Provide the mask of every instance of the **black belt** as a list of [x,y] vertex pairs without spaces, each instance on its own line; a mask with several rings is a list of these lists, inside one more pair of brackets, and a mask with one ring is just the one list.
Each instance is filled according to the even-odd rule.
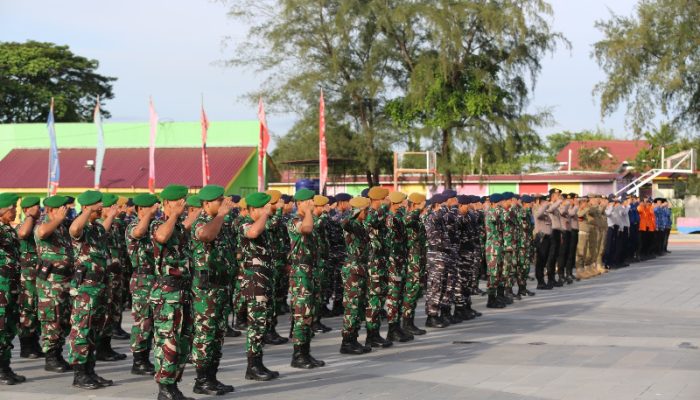
[[199,270],[195,270],[193,273],[193,282],[196,278],[198,284],[196,288],[203,289],[216,288],[226,286],[230,283],[230,279],[228,275],[224,273],[220,274],[215,273],[211,273],[210,271]]
[[180,290],[184,289],[187,284],[189,280],[182,277],[173,276],[169,275],[167,276],[159,276],[157,279],[158,284],[161,286],[168,286],[173,287]]

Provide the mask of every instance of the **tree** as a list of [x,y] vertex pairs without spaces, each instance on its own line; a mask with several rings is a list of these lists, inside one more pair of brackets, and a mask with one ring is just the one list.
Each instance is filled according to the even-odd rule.
[[384,105],[388,90],[386,77],[393,71],[387,55],[389,51],[377,21],[373,4],[380,1],[360,0],[333,0],[327,1],[299,0],[262,1],[258,0],[245,0],[232,3],[230,13],[232,17],[252,24],[247,40],[238,44],[235,56],[227,61],[229,65],[253,66],[257,72],[268,75],[263,89],[250,95],[254,99],[263,94],[267,101],[280,110],[296,113],[301,118],[295,129],[308,132],[319,123],[306,117],[307,109],[318,108],[319,90],[324,89],[327,113],[337,118],[337,123],[350,129],[350,140],[362,148],[362,156],[357,161],[364,164],[370,186],[379,184],[380,156],[398,140],[383,112]]
[[608,21],[597,21],[596,26],[604,33],[604,38],[595,44],[593,54],[607,75],[606,79],[595,87],[594,92],[600,95],[602,116],[607,116],[616,110],[621,103],[627,103],[627,119],[638,135],[655,121],[659,110],[662,115],[671,119],[671,123],[678,125],[689,125],[697,127],[700,122],[700,53],[697,48],[700,41],[700,2],[683,0],[639,0],[635,15],[628,17],[613,14]]
[[586,141],[609,140],[614,140],[614,137],[612,133],[606,132],[599,129],[595,130],[585,130],[576,132],[568,131],[564,131],[552,134],[547,137],[548,147],[548,153],[551,161],[554,162],[559,152],[567,146],[571,141]]
[[[10,42],[0,43],[0,110],[0,123],[43,122],[47,120],[50,97],[54,98],[54,111],[56,122],[74,122],[91,120],[97,96],[102,100],[113,99],[112,82],[117,79],[96,74],[99,62],[72,54],[68,46],[61,46],[51,43],[29,41],[24,43]],[[103,116],[109,119],[110,113],[102,107]]]
[[606,171],[606,165],[617,165],[618,161],[615,157],[611,155],[609,148],[603,146],[601,147],[584,147],[580,148],[578,153],[579,165],[583,170],[596,171]]

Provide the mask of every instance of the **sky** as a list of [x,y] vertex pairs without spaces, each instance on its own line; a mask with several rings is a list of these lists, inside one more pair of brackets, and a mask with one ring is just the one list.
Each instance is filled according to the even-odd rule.
[[[231,56],[234,46],[224,46],[224,37],[234,41],[244,39],[248,28],[227,17],[227,5],[222,1],[200,0],[128,0],[112,1],[76,0],[0,0],[0,41],[47,41],[69,46],[74,53],[100,61],[99,73],[119,78],[114,85],[115,98],[104,105],[112,114],[110,121],[121,122],[148,121],[148,97],[152,96],[161,121],[198,121],[202,95],[209,120],[257,119],[257,106],[243,99],[242,95],[256,89],[263,79],[250,69],[222,67],[219,62]],[[625,125],[624,107],[608,118],[601,119],[598,103],[592,94],[593,86],[605,76],[591,56],[592,44],[603,37],[594,26],[596,20],[609,18],[611,12],[627,16],[633,13],[636,0],[549,0],[555,11],[551,23],[554,31],[562,32],[573,45],[570,50],[562,46],[553,54],[545,57],[530,106],[530,111],[551,108],[556,124],[539,130],[544,135],[565,130],[602,129],[622,138],[631,138]],[[268,113],[268,124],[273,134],[282,135],[294,124],[294,115],[276,115]]]

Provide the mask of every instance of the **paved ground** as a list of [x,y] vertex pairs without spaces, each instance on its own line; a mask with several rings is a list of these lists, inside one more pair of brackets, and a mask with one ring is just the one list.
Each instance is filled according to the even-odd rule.
[[[700,265],[700,241],[695,238],[673,237],[670,255],[550,292],[541,292],[504,310],[486,310],[484,297],[476,299],[475,307],[485,313],[483,317],[441,330],[434,330],[413,342],[358,357],[341,356],[337,351],[340,341],[338,330],[340,318],[328,320],[335,330],[313,340],[312,353],[329,364],[323,369],[299,371],[288,367],[292,345],[266,348],[266,366],[279,370],[283,378],[272,382],[251,382],[243,379],[245,367],[243,340],[237,338],[226,342],[220,377],[222,381],[236,386],[236,392],[223,398],[321,399],[614,399],[679,399],[700,400]],[[130,361],[98,364],[98,373],[117,382],[117,386],[97,391],[81,391],[71,387],[72,374],[45,373],[39,361],[21,360],[14,354],[13,365],[16,371],[29,377],[26,384],[1,388],[0,399],[62,399],[111,398],[128,399],[155,398],[156,386],[151,379],[129,375]],[[193,369],[188,367],[181,387],[186,395],[192,395]],[[119,350],[126,351],[126,342],[116,342]]]

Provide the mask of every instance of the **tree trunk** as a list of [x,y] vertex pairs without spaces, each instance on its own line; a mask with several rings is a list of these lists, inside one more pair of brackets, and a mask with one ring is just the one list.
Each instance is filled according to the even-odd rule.
[[445,167],[445,189],[452,189],[452,182],[451,159],[451,143],[450,130],[443,128],[442,131],[442,138],[441,151],[443,160]]
[[366,171],[366,176],[368,187],[372,187],[374,186],[373,183],[372,173],[368,168]]

